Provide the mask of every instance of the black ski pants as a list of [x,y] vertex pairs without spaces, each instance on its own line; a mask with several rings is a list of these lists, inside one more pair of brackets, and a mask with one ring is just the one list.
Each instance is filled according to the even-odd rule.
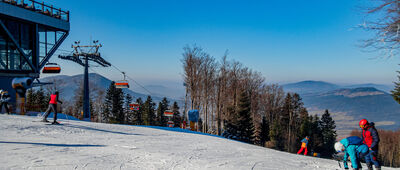
[[1,102],[0,105],[0,113],[2,110],[4,104],[5,109],[7,113],[7,114],[11,114],[10,113],[8,106],[8,102]]
[[54,116],[54,123],[57,119],[57,104],[49,104],[49,106],[44,115],[43,120],[46,120],[49,115],[52,110],[54,114],[53,118]]

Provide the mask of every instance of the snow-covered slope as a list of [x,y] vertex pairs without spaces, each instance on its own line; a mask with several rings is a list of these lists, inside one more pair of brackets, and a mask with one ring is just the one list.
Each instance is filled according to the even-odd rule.
[[50,125],[40,122],[33,122],[37,117],[11,115],[0,115],[0,169],[219,169],[308,169],[339,169],[336,161],[303,156],[282,152],[208,135],[172,131],[148,127],[94,123],[60,119],[64,125]]

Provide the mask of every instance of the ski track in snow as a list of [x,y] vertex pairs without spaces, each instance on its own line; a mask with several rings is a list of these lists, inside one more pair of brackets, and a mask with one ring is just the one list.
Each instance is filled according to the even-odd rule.
[[[294,169],[298,170],[323,169],[339,169],[337,161],[291,154],[210,135],[202,134],[197,132],[193,133],[186,130],[145,126],[135,126],[95,123],[80,121],[59,119],[65,125],[47,125],[41,122],[33,122],[37,117],[13,115],[4,115],[0,114],[0,169],[94,169],[174,169],[216,169],[220,170],[245,169],[259,170],[264,169]],[[384,167],[383,169],[393,169]]]

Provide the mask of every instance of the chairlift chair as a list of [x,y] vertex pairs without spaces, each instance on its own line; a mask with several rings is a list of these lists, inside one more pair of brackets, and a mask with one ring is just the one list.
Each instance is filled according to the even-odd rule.
[[42,73],[47,74],[57,74],[61,72],[61,70],[60,66],[56,63],[47,63],[44,67],[42,71]]
[[138,111],[140,107],[141,106],[137,103],[131,103],[130,105],[129,103],[130,109],[130,110],[134,110]]
[[166,110],[164,113],[164,116],[171,117],[172,117],[174,113],[170,110]]
[[129,88],[129,84],[127,80],[121,80],[115,83],[116,88]]
[[173,126],[174,128],[174,123],[175,125],[174,121],[168,121],[167,124],[167,126],[172,128]]
[[126,79],[125,72],[122,72],[122,73],[124,77],[124,79],[119,81],[115,83],[116,88],[129,88],[129,84],[127,80]]

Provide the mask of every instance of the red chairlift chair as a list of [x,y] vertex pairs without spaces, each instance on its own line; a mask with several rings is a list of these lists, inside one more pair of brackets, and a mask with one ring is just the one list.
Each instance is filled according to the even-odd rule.
[[129,88],[129,84],[127,80],[126,79],[125,72],[122,72],[122,73],[124,77],[124,79],[119,81],[115,83],[116,88]]
[[136,103],[131,103],[133,104],[129,104],[130,108],[130,110],[139,110],[140,106],[140,105]]
[[56,63],[47,63],[44,67],[42,71],[42,73],[47,74],[57,74],[61,72],[61,70],[60,66]]

